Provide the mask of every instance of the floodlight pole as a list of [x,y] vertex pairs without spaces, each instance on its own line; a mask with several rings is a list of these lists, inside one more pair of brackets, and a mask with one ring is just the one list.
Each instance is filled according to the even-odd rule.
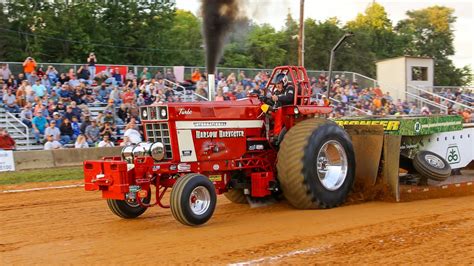
[[340,47],[340,46],[348,37],[352,37],[354,34],[351,32],[346,32],[331,50],[329,66],[328,80],[327,95],[328,100],[330,96],[330,94],[329,93],[331,88],[332,74],[332,72],[333,62],[336,50]]

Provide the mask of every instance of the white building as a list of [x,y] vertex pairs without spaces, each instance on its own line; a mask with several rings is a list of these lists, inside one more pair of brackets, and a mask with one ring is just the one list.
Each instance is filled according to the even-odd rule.
[[415,92],[410,89],[410,85],[415,86],[422,86],[426,88],[432,88],[434,81],[434,62],[433,58],[423,57],[403,56],[394,58],[382,60],[376,62],[376,74],[378,83],[383,92],[388,91],[394,100],[399,99],[406,100],[407,97],[406,92]]

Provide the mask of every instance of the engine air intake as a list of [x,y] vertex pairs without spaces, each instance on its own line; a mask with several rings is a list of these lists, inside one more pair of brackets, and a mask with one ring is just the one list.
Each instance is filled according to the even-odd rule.
[[148,142],[152,143],[156,142],[160,142],[164,144],[165,152],[164,159],[172,159],[172,150],[170,138],[169,129],[168,123],[155,123],[151,124],[146,124],[145,126],[147,138]]

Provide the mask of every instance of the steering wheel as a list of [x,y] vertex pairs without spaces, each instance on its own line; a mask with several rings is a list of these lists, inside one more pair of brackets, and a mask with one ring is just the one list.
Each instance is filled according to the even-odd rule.
[[259,100],[263,103],[273,107],[276,105],[276,102],[275,102],[270,98],[263,95],[260,95],[259,98]]

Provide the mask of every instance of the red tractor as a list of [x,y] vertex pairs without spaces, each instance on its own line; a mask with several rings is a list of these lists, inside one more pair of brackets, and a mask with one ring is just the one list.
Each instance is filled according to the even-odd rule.
[[[171,209],[173,216],[181,223],[192,226],[205,223],[212,217],[216,204],[216,194],[223,194],[233,203],[245,203],[249,200],[263,200],[284,196],[292,206],[299,209],[332,208],[344,202],[353,185],[355,172],[355,159],[351,141],[347,133],[335,123],[323,118],[333,110],[328,106],[320,106],[311,98],[312,92],[305,68],[296,66],[282,66],[274,69],[264,90],[264,96],[253,95],[238,101],[177,103],[145,106],[140,109],[143,128],[147,142],[123,148],[121,157],[105,158],[100,161],[84,161],[85,189],[89,191],[100,190],[113,213],[122,218],[135,218],[144,213],[147,208],[157,205]],[[286,84],[293,87],[292,100],[281,107],[271,102],[271,95],[277,94],[278,78],[284,75]],[[163,203],[163,196],[168,189],[172,189],[169,206]],[[152,190],[155,195],[152,202]]]

